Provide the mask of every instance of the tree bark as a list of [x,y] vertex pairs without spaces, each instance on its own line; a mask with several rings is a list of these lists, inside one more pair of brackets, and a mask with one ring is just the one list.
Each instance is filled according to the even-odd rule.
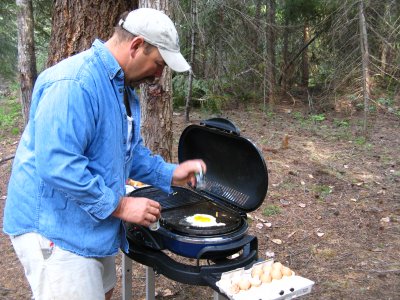
[[255,18],[254,16],[255,30],[252,38],[254,50],[257,53],[258,51],[262,45],[262,37],[261,33],[263,32],[262,28],[261,11],[263,4],[263,0],[257,0],[255,6],[256,4]]
[[223,51],[224,53],[223,46],[223,37],[224,19],[225,13],[223,4],[219,4],[220,8],[218,14],[218,21],[217,21],[219,24],[220,30],[218,30],[216,45],[216,53],[215,51],[216,59],[216,77],[218,83],[221,77],[222,77],[224,73],[223,66],[224,62],[223,61]]
[[274,110],[275,102],[275,92],[276,88],[275,75],[276,66],[275,53],[275,7],[276,5],[275,0],[268,0],[267,29],[267,61],[268,61],[266,70],[267,70],[266,76],[268,85],[268,98],[269,108],[272,112]]
[[18,13],[17,11],[18,35],[18,63],[20,87],[20,97],[22,108],[22,113],[25,125],[29,122],[29,112],[33,88],[37,75],[35,50],[34,35],[34,29],[33,8],[31,0],[17,0],[16,2]]
[[196,15],[197,11],[196,0],[191,0],[191,17],[192,21],[191,32],[191,52],[190,63],[192,67],[192,69],[189,73],[188,80],[188,93],[186,101],[185,110],[185,118],[186,122],[189,122],[190,107],[190,103],[192,96],[192,87],[194,72],[193,68],[194,68],[195,53],[196,39]]
[[52,26],[52,30],[49,47],[47,66],[53,65],[65,58],[73,55],[89,48],[96,37],[106,41],[112,35],[113,29],[117,22],[119,17],[123,12],[137,8],[137,1],[131,0],[104,1],[100,0],[77,0],[73,1],[65,0],[55,0],[53,11]]
[[283,35],[283,47],[282,58],[283,60],[281,69],[282,83],[282,93],[286,93],[288,89],[288,82],[289,78],[288,74],[289,74],[288,70],[286,67],[289,63],[289,21],[287,17],[285,19],[285,25]]
[[[392,46],[391,47],[392,39],[393,39],[392,34],[388,34],[382,42],[381,51],[381,75],[385,77],[386,73],[387,65],[391,63],[389,60],[391,50]],[[391,10],[395,5],[395,0],[390,0],[392,1],[387,1],[385,4],[385,8],[384,12],[383,21],[388,24],[392,24],[391,15],[392,14]]]
[[[173,103],[172,102],[172,73],[170,68],[166,67],[158,83],[154,84],[154,85],[142,84],[140,90],[141,114],[142,124],[141,122],[142,134],[145,145],[155,153],[159,154],[167,161],[172,161],[172,143],[173,139],[172,124]],[[163,11],[169,16],[169,4],[168,0],[139,0],[139,7],[148,7],[157,9]]]
[[367,34],[365,17],[364,12],[364,2],[361,0],[359,3],[359,16],[360,36],[360,40],[362,63],[362,76],[363,80],[362,83],[363,87],[364,109],[364,123],[363,130],[365,135],[367,131],[367,125],[368,109],[370,94],[370,87],[369,64],[369,55],[368,38]]
[[[309,79],[309,61],[308,48],[306,48],[302,53],[302,86],[304,87],[308,87]],[[308,44],[308,43],[310,39],[310,30],[307,19],[304,24],[303,31],[303,43],[304,45]]]

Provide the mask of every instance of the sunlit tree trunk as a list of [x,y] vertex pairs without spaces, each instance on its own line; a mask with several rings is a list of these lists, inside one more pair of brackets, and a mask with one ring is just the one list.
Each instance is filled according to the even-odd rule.
[[218,14],[218,18],[217,22],[219,23],[219,31],[218,29],[219,34],[217,34],[216,46],[215,58],[216,56],[216,64],[214,65],[216,69],[216,75],[217,83],[223,75],[223,63],[224,65],[223,56],[223,50],[224,52],[223,45],[223,41],[224,11],[224,7],[221,2],[220,7]]
[[364,2],[360,0],[359,5],[359,16],[360,36],[360,40],[362,60],[362,83],[363,87],[364,109],[364,132],[366,135],[367,125],[368,107],[369,103],[370,91],[370,87],[369,64],[369,55],[368,38],[367,34],[365,17],[364,12]]
[[[261,11],[263,4],[263,0],[256,0],[255,3],[254,29],[251,31],[252,37],[251,41],[254,54],[248,64],[255,66],[254,68],[258,71],[262,72],[260,61],[260,57],[258,54],[263,44],[263,28],[262,24]],[[253,90],[257,90],[260,86],[260,82],[257,76],[252,76],[253,84]]]
[[[308,87],[309,79],[309,59],[308,50],[306,47],[302,53],[302,86],[307,87]],[[303,44],[305,45],[309,42],[310,38],[310,29],[308,23],[308,21],[305,21],[303,29]]]
[[289,21],[286,17],[285,20],[285,25],[283,33],[283,45],[282,58],[283,60],[281,69],[282,73],[281,75],[283,80],[279,83],[282,85],[282,92],[286,94],[288,87],[288,70],[286,67],[289,63]]
[[256,53],[261,47],[259,46],[262,46],[262,35],[259,33],[262,33],[262,28],[261,24],[262,24],[261,16],[261,12],[263,4],[263,0],[256,0],[256,5],[255,18],[254,16],[255,22],[255,31],[252,38],[253,46]]
[[52,30],[49,46],[49,54],[47,64],[49,66],[53,65],[63,59],[89,48],[96,37],[106,41],[112,35],[113,29],[117,22],[119,17],[123,12],[137,8],[137,1],[131,0],[101,1],[103,0],[77,0],[73,1],[65,0],[55,0],[53,9]]
[[275,0],[268,0],[267,29],[267,72],[266,76],[268,85],[268,100],[269,108],[272,112],[274,110],[275,102],[275,92],[276,88],[275,77],[276,64],[275,55],[275,7],[276,5]]
[[[158,83],[154,85],[142,84],[140,91],[140,99],[142,111],[142,135],[146,146],[155,153],[159,154],[168,161],[172,161],[172,143],[173,139],[172,124],[173,103],[172,100],[172,75],[170,68],[166,67]],[[139,7],[147,7],[157,9],[163,11],[169,16],[169,0],[139,0]]]
[[35,50],[34,35],[34,27],[33,8],[31,0],[16,0],[17,7],[18,31],[18,63],[20,87],[20,93],[22,108],[22,113],[25,125],[29,122],[29,112],[33,88],[37,75]]
[[192,24],[191,29],[191,50],[190,63],[192,67],[192,71],[189,73],[188,84],[188,91],[185,108],[185,118],[186,122],[189,122],[190,105],[190,101],[192,96],[192,87],[194,71],[195,52],[196,40],[196,15],[197,11],[196,0],[191,0],[191,14]]
[[[392,39],[393,39],[392,35],[390,34],[389,36],[385,36],[384,40],[382,41],[381,52],[381,75],[384,76],[386,75],[386,67],[388,63],[391,63],[388,61],[390,56]],[[391,25],[392,24],[391,15],[392,14],[391,10],[395,5],[395,1],[397,0],[390,0],[385,3],[385,9],[383,19],[384,23],[385,21],[385,25],[387,24]],[[395,32],[397,31],[392,31]]]

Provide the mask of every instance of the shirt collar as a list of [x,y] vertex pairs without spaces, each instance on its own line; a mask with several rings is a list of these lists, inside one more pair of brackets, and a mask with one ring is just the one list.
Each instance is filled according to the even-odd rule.
[[92,46],[94,50],[94,52],[99,58],[102,62],[107,72],[110,79],[114,79],[114,77],[119,77],[117,78],[122,79],[124,78],[124,74],[122,69],[115,58],[107,48],[104,44],[104,42],[98,39],[97,39],[93,42]]

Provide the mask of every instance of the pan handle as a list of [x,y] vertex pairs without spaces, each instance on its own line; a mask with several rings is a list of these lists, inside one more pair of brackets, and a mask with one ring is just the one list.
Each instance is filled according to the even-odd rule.
[[209,127],[214,128],[230,133],[240,136],[240,129],[232,122],[224,118],[211,118],[201,122],[200,125],[203,125]]
[[258,242],[256,237],[251,235],[245,235],[244,237],[236,241],[225,244],[212,246],[207,246],[201,249],[197,255],[197,265],[199,266],[200,259],[204,258],[204,256],[211,257],[215,254],[222,253],[231,253],[235,251],[238,252],[245,247],[250,251],[257,251],[258,246]]

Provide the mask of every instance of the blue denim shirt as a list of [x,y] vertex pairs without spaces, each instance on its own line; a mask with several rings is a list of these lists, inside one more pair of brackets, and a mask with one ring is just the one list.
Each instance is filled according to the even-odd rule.
[[125,182],[128,177],[156,186],[169,193],[173,172],[176,165],[167,163],[159,156],[153,155],[143,144],[140,134],[140,112],[139,101],[133,89],[127,89],[134,124],[131,148],[127,156],[127,117],[123,100],[124,80],[124,73],[116,60],[100,40],[96,40],[90,49],[65,60],[43,72],[37,79],[33,93],[30,112],[30,120],[21,138],[13,164],[4,215],[4,232],[11,235],[18,235],[29,232],[37,232],[51,240],[61,248],[86,257],[102,257],[116,254],[120,246],[128,251],[124,228],[121,220],[111,215],[125,191]]

